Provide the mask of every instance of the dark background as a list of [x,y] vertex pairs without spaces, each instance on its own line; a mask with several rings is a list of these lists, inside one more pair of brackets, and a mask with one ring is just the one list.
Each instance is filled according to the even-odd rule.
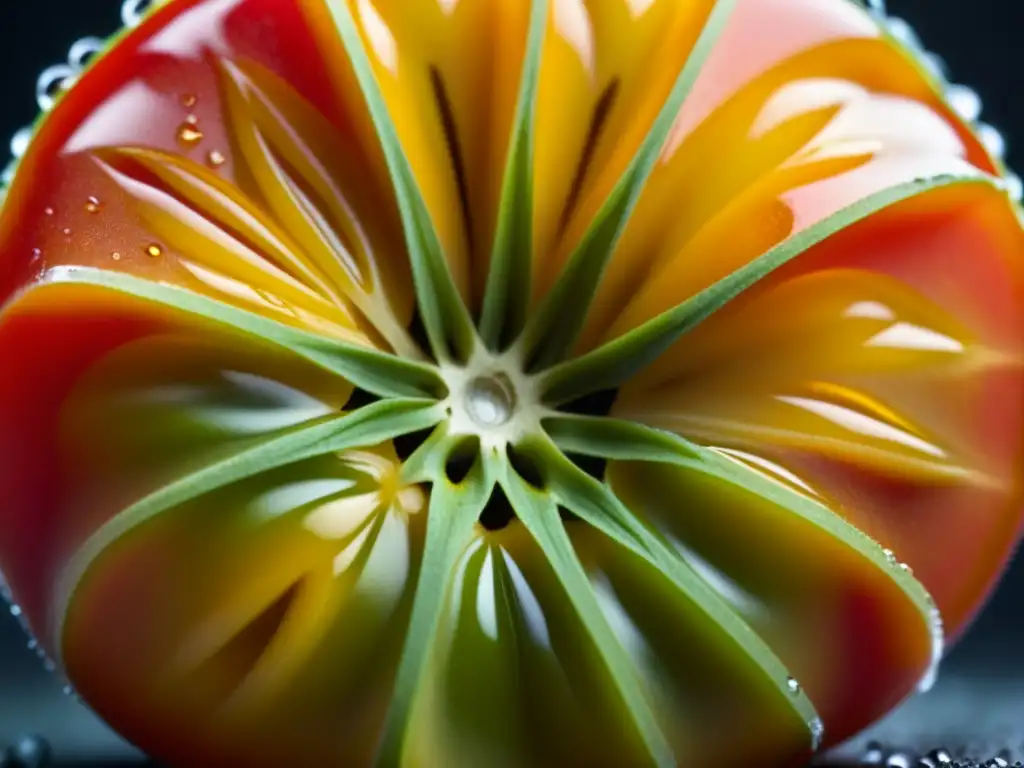
[[[1007,750],[1006,758],[1024,759],[1024,555],[1016,560],[988,608],[962,643],[947,657],[939,683],[931,693],[917,698],[851,746],[844,759],[859,765],[866,740],[879,739],[887,748],[923,752],[942,746],[980,762]],[[1009,166],[1024,169],[1024,107],[1018,82],[1023,73],[1016,54],[1022,38],[1020,0],[888,0],[889,11],[912,22],[928,49],[943,55],[953,81],[969,84],[979,92],[985,105],[984,120],[997,126],[1007,137]],[[72,699],[61,694],[61,683],[42,669],[15,619],[0,609],[0,749],[26,734],[38,733],[50,740],[62,765],[141,763],[141,759]],[[64,60],[71,43],[84,36],[107,36],[120,25],[119,0],[0,0],[0,157],[6,157],[6,139],[36,116],[35,79],[42,68]],[[948,567],[959,567],[953,554]]]

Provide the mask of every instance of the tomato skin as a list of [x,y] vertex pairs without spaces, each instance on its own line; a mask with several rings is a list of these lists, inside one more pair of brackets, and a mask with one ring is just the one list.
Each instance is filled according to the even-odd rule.
[[[146,495],[249,442],[273,438],[343,411],[354,387],[269,342],[136,297],[62,280],[77,267],[99,268],[189,290],[304,331],[385,347],[387,335],[346,290],[401,328],[411,323],[414,299],[396,203],[373,126],[324,7],[313,0],[170,0],[101,57],[43,121],[0,212],[0,355],[17,373],[0,381],[0,566],[31,629],[90,705],[128,740],[174,765],[371,765],[397,670],[425,539],[427,491],[400,482],[397,449],[389,442],[277,469],[176,507],[105,545],[68,594],[69,566],[99,531]],[[1024,532],[1024,233],[1004,190],[967,182],[910,197],[813,246],[687,335],[620,391],[610,415],[676,432],[815,499],[884,547],[929,590],[954,642],[980,608]],[[763,253],[880,189],[943,171],[998,173],[997,164],[903,52],[848,0],[741,0],[694,88],[609,265],[576,353],[586,352],[637,327]],[[891,577],[832,535],[772,503],[685,470],[610,462],[605,479],[630,509],[669,538],[792,672],[818,709],[830,747],[883,716],[914,690],[934,660],[934,628]],[[406,739],[410,765],[634,765],[644,751],[552,567],[517,523],[498,532],[478,528],[449,583],[442,639]],[[475,309],[482,297],[527,19],[519,0],[354,0],[374,66],[463,297]],[[544,53],[538,107],[533,254],[537,300],[552,284],[647,131],[713,4],[675,0],[556,0]],[[736,662],[726,632],[620,545],[570,523],[570,540],[682,764],[799,766],[807,757],[805,725],[773,707],[771,689]],[[453,173],[428,67],[440,72],[463,153],[464,179]],[[594,111],[611,89],[609,118],[584,175],[575,177]]]

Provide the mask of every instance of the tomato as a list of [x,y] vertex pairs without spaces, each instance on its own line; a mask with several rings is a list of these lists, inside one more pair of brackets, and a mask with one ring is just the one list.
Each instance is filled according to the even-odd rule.
[[913,51],[887,33],[884,21],[853,0],[167,0],[108,45],[42,119],[0,209],[0,447],[0,567],[28,626],[86,702],[143,751],[175,764],[271,766],[794,765],[862,730],[933,679],[946,644],[963,633],[1020,537],[1024,462],[1024,235],[1005,171]]

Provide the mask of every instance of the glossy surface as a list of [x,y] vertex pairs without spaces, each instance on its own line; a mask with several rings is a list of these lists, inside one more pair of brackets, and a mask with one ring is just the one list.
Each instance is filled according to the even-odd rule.
[[[402,649],[425,540],[427,488],[402,482],[391,442],[309,459],[232,484],[149,520],[98,553],[67,606],[62,573],[95,530],[147,493],[212,461],[350,408],[351,384],[261,339],[104,288],[54,282],[63,269],[86,265],[166,282],[334,339],[412,354],[413,288],[396,206],[375,131],[324,3],[314,0],[172,0],[100,59],[44,122],[0,214],[0,354],[18,373],[0,380],[0,566],[35,634],[62,663],[81,696],[119,731],[157,757],[187,765],[371,765]],[[820,501],[893,552],[931,592],[953,639],[977,609],[1016,541],[1024,502],[1024,237],[1008,195],[991,185],[963,184],[923,194],[878,213],[810,249],[687,335],[619,393],[611,414],[676,432]],[[682,111],[601,284],[577,351],[593,349],[683,301],[769,249],[878,190],[930,175],[997,170],[978,141],[933,91],[914,63],[850,0],[740,0]],[[833,745],[880,717],[913,691],[932,666],[937,629],[888,575],[824,530],[751,492],[682,468],[611,462],[606,480],[774,650],[812,698]],[[647,759],[592,640],[538,545],[515,522],[498,532],[479,527],[449,578],[439,639],[406,736],[409,766],[640,765]],[[482,298],[527,30],[527,4],[514,0],[351,0],[387,103],[463,297],[476,309]],[[698,38],[714,3],[676,0],[552,0],[541,64],[534,180],[534,303],[542,298],[640,144]],[[572,521],[566,527],[603,609],[681,765],[799,765],[808,757],[805,729],[698,606],[653,568],[602,535]]]

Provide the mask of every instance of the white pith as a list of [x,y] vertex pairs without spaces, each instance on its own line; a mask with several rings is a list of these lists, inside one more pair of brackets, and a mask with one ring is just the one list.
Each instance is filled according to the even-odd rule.
[[514,444],[528,435],[540,433],[542,417],[552,412],[541,401],[538,377],[527,374],[515,347],[508,352],[496,355],[485,350],[481,344],[465,365],[443,364],[439,369],[448,390],[448,396],[444,402],[449,411],[448,434],[455,437],[463,436],[478,437],[481,449],[495,449],[502,451],[510,444]]

